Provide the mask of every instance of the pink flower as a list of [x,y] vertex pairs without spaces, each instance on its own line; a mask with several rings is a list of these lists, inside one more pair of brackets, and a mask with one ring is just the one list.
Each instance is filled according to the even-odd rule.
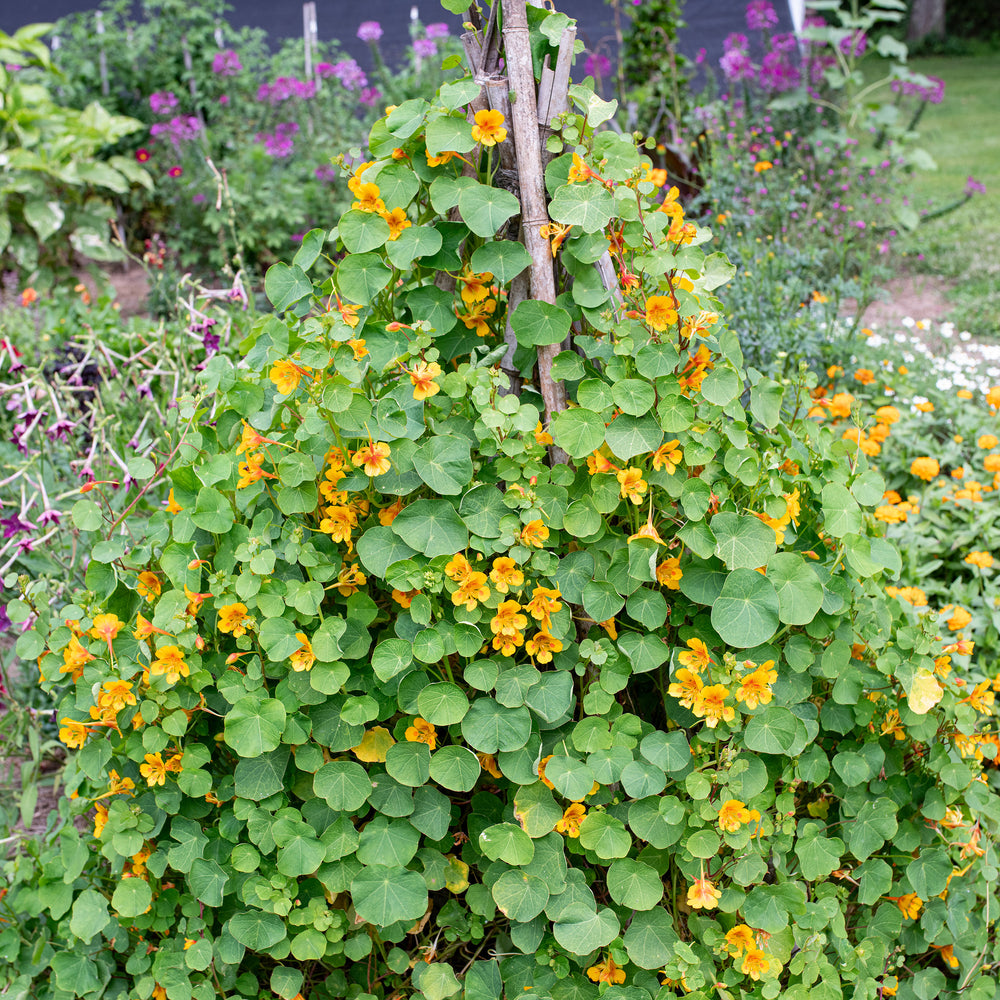
[[378,21],[364,21],[359,26],[357,33],[357,37],[364,42],[373,43],[377,42],[383,35],[383,29]]
[[168,175],[172,178],[180,177],[183,173],[182,166],[176,165],[168,169]]

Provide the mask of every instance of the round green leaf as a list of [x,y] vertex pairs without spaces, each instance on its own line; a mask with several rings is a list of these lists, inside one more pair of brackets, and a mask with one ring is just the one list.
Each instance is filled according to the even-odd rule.
[[620,595],[610,583],[592,580],[583,587],[583,603],[585,611],[595,621],[600,622],[613,618],[621,610],[625,603],[625,598]]
[[597,949],[605,947],[618,936],[620,924],[616,915],[608,908],[600,908],[596,912],[583,903],[573,905],[560,915],[562,919],[553,925],[553,932],[558,944],[574,955],[583,956],[588,955]]
[[480,184],[474,184],[464,188],[459,197],[458,206],[463,220],[472,232],[479,236],[489,238],[494,236],[505,222],[520,211],[520,204],[516,196],[505,190]]
[[591,792],[596,779],[591,768],[582,762],[564,755],[554,755],[545,765],[545,775],[553,784],[559,793],[572,801],[580,801]]
[[351,883],[350,890],[355,909],[361,918],[380,929],[398,921],[413,921],[422,916],[427,907],[428,893],[423,877],[417,873],[404,868],[381,865],[369,865],[357,874]]
[[346,248],[351,253],[362,253],[378,249],[386,243],[390,234],[390,226],[381,216],[373,212],[366,212],[352,209],[342,216],[338,226],[338,233]]
[[586,233],[596,233],[604,229],[615,213],[615,204],[613,196],[601,184],[595,183],[571,183],[561,186],[556,192],[549,206],[550,216],[557,222],[579,226]]
[[490,272],[500,284],[506,284],[531,264],[531,256],[522,243],[506,240],[488,242],[474,252],[470,260],[470,265],[474,273]]
[[286,936],[285,922],[275,914],[251,910],[234,915],[229,921],[227,926],[230,934],[239,942],[253,951],[263,951],[274,946]]
[[461,688],[454,684],[446,682],[428,684],[418,695],[417,702],[420,717],[437,726],[447,726],[460,722],[467,712],[469,705],[468,700]]
[[337,812],[356,813],[368,799],[372,790],[372,783],[365,769],[358,763],[351,761],[335,761],[324,764],[314,775],[313,784],[314,792],[328,803],[331,809]]
[[614,862],[608,869],[606,879],[607,887],[612,899],[618,904],[640,911],[650,910],[659,902],[663,895],[663,885],[660,877],[654,868],[633,859],[626,858]]
[[684,844],[685,848],[696,858],[706,859],[714,857],[718,852],[721,845],[721,839],[714,829],[703,829],[692,834]]
[[410,823],[399,819],[391,819],[380,815],[368,822],[361,831],[357,853],[358,860],[367,865],[381,864],[405,867],[415,855],[419,842],[420,834]]
[[286,710],[284,704],[276,699],[261,699],[254,695],[247,695],[237,701],[225,717],[225,734],[226,744],[242,757],[257,757],[277,748],[286,722]]
[[604,860],[626,857],[632,845],[632,840],[621,820],[603,812],[592,811],[587,813],[580,827],[580,845],[587,849],[595,851],[598,857]]
[[493,885],[492,892],[493,898],[499,910],[512,921],[521,923],[534,919],[544,908],[549,900],[550,893],[545,883],[540,877],[519,871],[505,871]]
[[656,908],[643,912],[636,913],[624,935],[623,942],[630,960],[641,968],[651,970],[660,968],[674,956],[674,946],[679,940],[670,915],[662,908]]
[[353,304],[366,305],[389,284],[392,274],[392,270],[384,265],[378,254],[374,253],[349,254],[338,264],[335,274],[337,286],[343,298]]
[[800,722],[788,709],[776,706],[771,706],[761,713],[754,716],[748,721],[744,734],[744,742],[747,749],[757,752],[777,755],[786,754],[794,744]]
[[575,459],[585,458],[600,447],[604,441],[605,427],[604,422],[596,412],[582,408],[562,410],[553,417],[549,428],[555,443]]
[[377,644],[372,657],[372,664],[375,674],[382,682],[386,682],[406,670],[412,662],[413,658],[411,644],[401,639],[391,638]]
[[562,817],[563,811],[556,802],[551,792],[542,782],[538,781],[532,784],[519,787],[514,798],[514,815],[524,831],[533,838],[543,837],[552,832],[556,825]]
[[479,834],[479,847],[491,861],[501,860],[513,866],[521,867],[530,863],[534,857],[535,849],[533,841],[521,827],[508,823],[491,825]]
[[626,765],[622,771],[620,779],[623,787],[629,797],[637,799],[659,794],[666,787],[666,778],[663,769],[647,762],[635,760]]
[[639,379],[624,379],[614,384],[612,392],[615,404],[627,414],[634,416],[641,416],[648,412],[655,403],[656,395],[655,390],[649,382]]
[[405,741],[396,743],[390,747],[386,754],[385,767],[390,776],[400,783],[409,787],[418,787],[426,783],[430,776],[430,749],[426,743]]
[[716,553],[726,564],[730,570],[742,568],[755,570],[766,565],[776,549],[774,530],[752,515],[739,515],[732,512],[721,512],[711,520],[711,528],[716,538]]
[[612,452],[625,462],[638,455],[655,451],[663,440],[663,433],[656,419],[651,416],[634,417],[625,413],[615,418],[606,430],[606,441]]
[[300,266],[277,262],[269,268],[265,276],[265,292],[278,313],[282,312],[290,306],[312,292],[312,283]]
[[751,648],[768,642],[776,632],[780,624],[778,613],[778,598],[773,586],[767,578],[751,569],[736,569],[727,576],[720,595],[713,604],[711,616],[712,626],[725,643],[736,648]]
[[446,496],[457,496],[467,489],[472,479],[473,467],[470,452],[470,441],[464,437],[457,437],[444,434],[438,434],[429,438],[420,446],[415,457],[415,467],[420,477],[435,494]]
[[419,500],[406,506],[393,520],[391,528],[407,545],[431,558],[440,555],[452,555],[463,550],[468,545],[468,530],[453,506],[445,500]]
[[461,724],[463,738],[473,749],[484,753],[509,752],[523,748],[531,733],[531,714],[525,707],[506,708],[491,698],[478,698],[472,704]]
[[443,240],[440,231],[431,227],[410,225],[397,238],[386,243],[385,250],[391,264],[400,271],[409,268],[415,259],[435,254],[441,249]]
[[[150,886],[144,879],[130,878],[120,882],[113,893],[111,904],[116,915],[127,918],[136,917],[145,912],[152,902],[152,894]],[[86,931],[78,935],[86,940],[101,929],[107,918],[107,905],[102,896],[101,898],[104,903],[103,922],[91,917],[90,924]],[[76,904],[72,915],[76,917]]]
[[520,346],[527,347],[558,344],[563,342],[569,334],[571,319],[570,314],[559,306],[528,299],[517,305],[510,317],[510,323]]
[[481,772],[481,767],[476,754],[467,748],[456,746],[447,746],[442,748],[432,756],[430,764],[430,778],[448,790],[466,792],[473,788]]

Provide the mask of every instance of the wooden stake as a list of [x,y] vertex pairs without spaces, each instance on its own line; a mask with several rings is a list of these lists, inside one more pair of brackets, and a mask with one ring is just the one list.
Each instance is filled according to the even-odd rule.
[[[525,0],[500,0],[502,5],[504,49],[508,77],[513,98],[511,121],[518,169],[524,242],[532,258],[530,273],[530,291],[533,300],[554,304],[556,299],[553,263],[548,240],[540,232],[548,222],[538,124],[536,95]],[[554,415],[567,407],[566,386],[553,380],[551,373],[552,363],[561,345],[538,347],[539,386],[545,409],[545,423],[549,423]],[[569,464],[569,456],[560,448],[552,446],[549,456],[554,463]]]
[[96,32],[100,37],[99,60],[99,70],[100,74],[102,95],[109,96],[109,81],[107,59],[103,38],[105,31],[102,11],[95,12]]

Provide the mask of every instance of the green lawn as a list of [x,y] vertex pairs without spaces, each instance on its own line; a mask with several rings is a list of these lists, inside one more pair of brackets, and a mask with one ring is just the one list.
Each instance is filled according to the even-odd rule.
[[988,191],[954,212],[921,225],[918,231],[904,241],[904,267],[924,273],[938,275],[956,282],[951,297],[955,307],[951,319],[961,327],[980,335],[1000,336],[1000,98],[1000,51],[984,55],[913,60],[912,67],[919,72],[943,78],[947,84],[943,103],[927,108],[918,126],[921,144],[937,161],[938,171],[917,173],[912,182],[912,203],[919,209],[931,202],[936,206],[948,205],[960,195],[969,176],[985,184]]

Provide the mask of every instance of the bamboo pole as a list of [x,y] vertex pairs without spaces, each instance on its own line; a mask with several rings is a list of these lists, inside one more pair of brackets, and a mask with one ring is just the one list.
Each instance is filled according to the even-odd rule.
[[[508,78],[513,96],[511,121],[518,169],[524,242],[531,255],[530,282],[531,298],[554,305],[556,298],[553,264],[548,240],[540,232],[548,223],[537,113],[536,95],[525,0],[500,0],[502,6],[504,50]],[[543,398],[546,424],[568,405],[565,386],[553,380],[551,373],[552,363],[561,345],[538,347],[539,387]],[[569,464],[569,456],[560,448],[552,445],[549,455],[553,463]]]

